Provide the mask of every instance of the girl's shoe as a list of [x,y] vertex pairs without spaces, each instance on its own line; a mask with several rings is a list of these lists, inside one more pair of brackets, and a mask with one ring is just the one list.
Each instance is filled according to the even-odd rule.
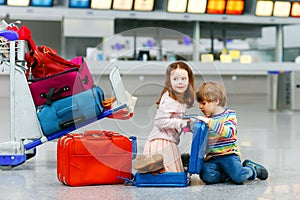
[[148,156],[142,155],[138,155],[135,161],[134,168],[136,170],[140,173],[149,173],[158,171],[164,168],[163,161],[163,156],[160,154],[154,154],[156,155]]
[[266,180],[268,177],[268,171],[265,167],[250,160],[244,160],[242,164],[244,167],[247,166],[251,166],[255,169],[257,174],[257,178],[259,178],[261,180]]

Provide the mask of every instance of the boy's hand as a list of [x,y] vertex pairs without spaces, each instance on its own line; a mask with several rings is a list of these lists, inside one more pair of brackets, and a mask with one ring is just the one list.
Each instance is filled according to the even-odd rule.
[[209,118],[203,116],[195,115],[186,115],[182,117],[184,118],[182,119],[190,119],[192,121],[196,120],[200,120],[206,123],[210,122],[209,121]]
[[210,119],[210,118],[202,116],[196,116],[195,118],[198,120],[200,120],[206,123],[208,123]]

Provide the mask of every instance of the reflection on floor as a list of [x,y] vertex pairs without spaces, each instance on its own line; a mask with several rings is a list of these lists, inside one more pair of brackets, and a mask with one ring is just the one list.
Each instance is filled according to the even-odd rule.
[[[56,175],[56,142],[49,142],[42,145],[37,148],[37,155],[23,164],[9,171],[0,171],[0,199],[10,200],[23,199],[104,199],[109,200],[124,199],[128,200],[133,199],[190,199],[270,199],[300,199],[300,164],[298,152],[300,143],[300,112],[287,110],[274,112],[269,110],[265,96],[230,96],[228,106],[236,110],[238,114],[239,124],[238,130],[239,138],[239,143],[242,154],[242,158],[249,158],[263,164],[269,169],[270,177],[265,181],[255,180],[242,185],[226,184],[206,185],[195,175],[192,176],[192,182],[191,186],[182,188],[138,188],[133,186],[115,185],[104,185],[84,187],[71,187],[65,186],[58,182]],[[155,112],[155,107],[148,98],[140,98],[137,105],[135,115],[131,120],[125,121],[119,121],[108,119],[101,120],[78,130],[75,132],[81,132],[86,129],[96,129],[114,130],[126,135],[134,135],[138,137],[138,150],[140,153],[148,133],[152,126],[152,119]],[[0,140],[2,142],[9,140],[9,122],[8,99],[0,99],[1,115],[0,125],[1,129]],[[179,147],[182,152],[189,152],[191,135],[187,134],[182,136],[181,142]],[[190,113],[198,112],[196,108],[193,108]]]

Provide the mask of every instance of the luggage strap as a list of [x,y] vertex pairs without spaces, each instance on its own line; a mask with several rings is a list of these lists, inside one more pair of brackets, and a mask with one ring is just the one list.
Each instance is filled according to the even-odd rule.
[[43,93],[41,94],[41,98],[46,98],[46,103],[47,105],[51,105],[52,101],[52,98],[55,96],[59,95],[64,92],[66,92],[70,90],[70,87],[68,86],[66,86],[59,89],[60,90],[54,91],[57,89],[53,88],[50,88],[49,92],[47,93],[49,94]]
[[126,186],[136,186],[135,181],[135,177],[134,174],[132,179],[121,177],[123,176],[121,176],[116,177],[125,181],[124,184]]

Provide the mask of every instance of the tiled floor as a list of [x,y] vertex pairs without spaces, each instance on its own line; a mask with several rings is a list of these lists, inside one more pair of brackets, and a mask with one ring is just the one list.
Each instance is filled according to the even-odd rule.
[[[267,103],[266,96],[230,96],[227,104],[238,112],[239,125],[238,129],[239,139],[239,143],[243,158],[249,158],[263,164],[269,169],[270,177],[265,181],[256,180],[247,182],[243,185],[226,184],[206,185],[195,175],[192,176],[192,186],[181,188],[139,188],[134,186],[112,185],[104,185],[84,187],[71,187],[65,186],[58,182],[56,175],[56,142],[49,142],[42,145],[37,148],[37,155],[23,164],[8,171],[0,171],[0,199],[10,200],[29,199],[35,199],[39,200],[48,199],[102,199],[111,200],[124,199],[128,200],[133,199],[181,199],[246,199],[275,200],[300,199],[300,163],[299,159],[300,133],[300,111],[269,111]],[[155,106],[150,104],[151,99],[140,98],[137,103],[135,115],[131,120],[123,121],[119,121],[108,119],[104,119],[78,130],[79,133],[85,129],[90,129],[95,128],[118,131],[126,135],[134,135],[138,137],[138,150],[141,151],[147,135],[152,126],[152,118],[155,112]],[[1,129],[0,141],[3,142],[9,139],[8,103],[8,99],[0,99],[1,115],[0,125]],[[187,134],[182,137],[180,148],[182,152],[189,152],[191,135]],[[193,113],[197,112],[196,108],[189,111]]]

